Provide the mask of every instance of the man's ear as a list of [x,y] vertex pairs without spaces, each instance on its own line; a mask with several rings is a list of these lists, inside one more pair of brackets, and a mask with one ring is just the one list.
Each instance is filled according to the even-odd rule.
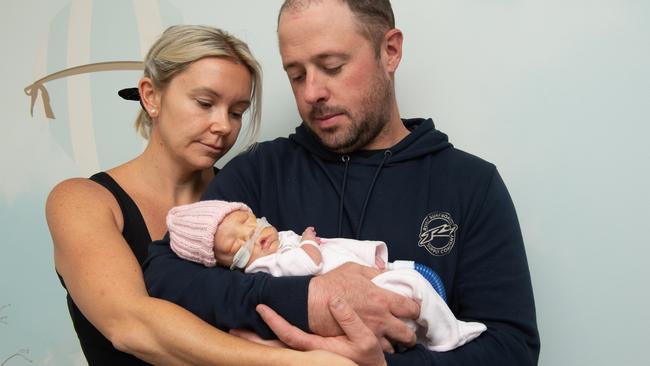
[[381,53],[385,68],[389,73],[394,74],[398,67],[401,60],[402,55],[403,33],[398,28],[393,28],[385,33],[382,45]]
[[161,98],[160,93],[154,85],[152,80],[148,77],[144,77],[140,79],[138,84],[138,88],[142,105],[151,118],[157,117],[160,112],[160,100]]

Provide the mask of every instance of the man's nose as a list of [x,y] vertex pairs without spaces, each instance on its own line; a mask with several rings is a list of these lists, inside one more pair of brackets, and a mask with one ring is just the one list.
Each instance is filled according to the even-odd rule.
[[305,77],[304,99],[307,103],[311,104],[315,104],[319,102],[326,101],[329,99],[329,90],[327,86],[327,82],[323,76],[316,72],[309,72]]

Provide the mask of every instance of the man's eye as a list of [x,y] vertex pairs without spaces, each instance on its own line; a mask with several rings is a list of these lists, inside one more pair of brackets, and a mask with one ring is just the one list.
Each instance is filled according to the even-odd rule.
[[300,74],[296,75],[289,75],[289,78],[291,82],[298,82],[303,80],[304,78],[304,74]]
[[324,68],[327,73],[332,75],[337,74],[342,70],[343,65],[338,65],[340,66],[330,67],[326,67]]

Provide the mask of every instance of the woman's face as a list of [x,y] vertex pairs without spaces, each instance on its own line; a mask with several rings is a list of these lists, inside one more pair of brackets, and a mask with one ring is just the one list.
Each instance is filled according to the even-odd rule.
[[158,97],[159,113],[153,124],[152,135],[159,137],[155,140],[171,155],[173,160],[181,162],[193,170],[209,168],[233,146],[241,129],[242,115],[250,105],[252,81],[251,75],[246,67],[229,59],[213,57],[207,57],[194,62],[185,70],[174,77],[166,89]]

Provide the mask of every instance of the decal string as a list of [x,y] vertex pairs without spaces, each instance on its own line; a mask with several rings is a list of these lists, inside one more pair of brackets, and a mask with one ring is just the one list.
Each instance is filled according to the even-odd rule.
[[24,89],[25,94],[31,97],[30,112],[32,118],[34,108],[39,92],[41,93],[45,112],[47,118],[51,119],[55,119],[51,106],[49,93],[43,84],[53,80],[86,73],[109,71],[127,70],[142,71],[144,68],[144,63],[141,61],[113,61],[111,62],[105,62],[82,65],[55,72],[40,79],[31,84]]

